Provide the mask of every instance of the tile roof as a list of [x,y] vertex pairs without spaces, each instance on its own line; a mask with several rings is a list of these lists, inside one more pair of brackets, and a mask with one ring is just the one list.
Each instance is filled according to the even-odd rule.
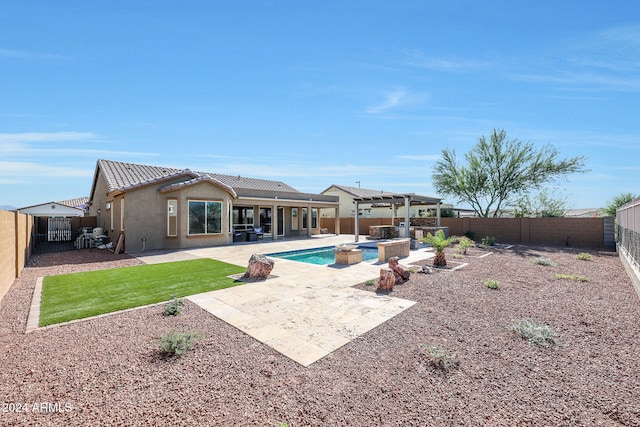
[[235,176],[218,174],[206,172],[194,172],[189,169],[182,170],[173,168],[120,162],[100,159],[97,167],[101,170],[109,188],[109,192],[116,191],[125,191],[132,188],[181,176],[189,177],[187,181],[204,176],[209,178],[233,189],[252,189],[285,192],[297,192],[299,191],[281,181],[277,181],[243,177],[239,175]]
[[56,202],[59,204],[75,208],[84,209],[89,199],[88,197],[79,197],[81,198],[77,198]]

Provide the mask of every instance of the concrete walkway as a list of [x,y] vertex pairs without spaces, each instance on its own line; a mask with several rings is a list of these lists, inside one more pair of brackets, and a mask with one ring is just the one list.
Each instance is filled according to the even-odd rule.
[[[274,258],[274,262],[273,277],[263,281],[186,297],[191,301],[228,323],[304,366],[308,366],[340,347],[412,306],[415,302],[356,289],[350,286],[378,277],[380,268],[388,264],[365,262],[349,266],[321,266]],[[325,246],[334,246],[341,243],[353,243],[353,235],[320,235],[308,239],[280,241],[267,241],[250,244],[238,244],[232,246],[139,254],[137,258],[146,263],[154,263],[203,258],[210,258],[246,267],[251,254],[264,254]],[[433,257],[433,252],[426,249],[411,251],[410,257],[400,261],[407,266],[410,262]]]

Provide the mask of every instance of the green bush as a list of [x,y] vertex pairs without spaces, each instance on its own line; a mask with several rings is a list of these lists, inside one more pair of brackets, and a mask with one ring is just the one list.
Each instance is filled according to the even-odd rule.
[[557,342],[557,339],[555,334],[551,327],[543,323],[532,320],[525,319],[511,325],[511,329],[524,339],[526,339],[529,343],[546,347]]
[[195,342],[200,335],[198,332],[182,332],[174,329],[168,334],[161,337],[159,341],[161,352],[168,356],[182,356],[195,345]]
[[554,266],[557,264],[551,260],[551,259],[543,257],[539,257],[533,260],[534,264],[546,266]]
[[584,252],[576,255],[576,257],[578,260],[582,260],[586,261],[591,260],[591,255],[588,253]]
[[184,307],[184,302],[183,300],[178,298],[174,295],[172,295],[172,301],[168,304],[165,307],[164,311],[164,315],[177,315],[181,312],[183,305]]
[[570,274],[555,274],[555,278],[558,279],[565,279],[583,282],[588,282],[588,278],[585,276]]
[[485,286],[489,288],[490,289],[496,290],[499,289],[500,285],[499,281],[491,279],[486,279],[484,282]]
[[484,246],[495,246],[496,244],[496,238],[492,236],[486,236],[482,238],[481,244]]
[[438,345],[431,346],[423,346],[423,353],[426,357],[428,365],[432,367],[446,372],[447,371],[453,368],[457,368],[459,366],[459,362],[455,353],[449,353],[440,346]]
[[376,280],[374,279],[368,279],[370,280],[366,280],[364,284],[367,286],[372,286],[376,284]]
[[467,254],[467,249],[471,247],[475,247],[475,242],[469,238],[465,236],[461,237],[459,237],[458,242],[458,251],[463,254]]

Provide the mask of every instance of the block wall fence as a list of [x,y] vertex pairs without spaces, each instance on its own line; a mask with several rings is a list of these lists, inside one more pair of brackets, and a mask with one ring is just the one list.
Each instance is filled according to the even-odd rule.
[[[597,218],[441,218],[441,226],[449,227],[449,234],[461,236],[467,233],[473,234],[475,240],[479,241],[486,236],[494,236],[498,242],[558,246],[568,246],[582,248],[609,249],[615,250],[612,217],[599,217]],[[361,218],[359,222],[359,235],[369,235],[369,225],[391,225],[391,218]],[[354,218],[340,218],[340,224],[341,234],[354,234]],[[411,225],[422,226],[435,226],[435,218],[411,218]],[[329,233],[335,232],[335,223],[333,218],[321,218],[321,228],[326,228]],[[402,219],[396,218],[393,225],[397,225]]]
[[31,244],[33,224],[33,219],[30,215],[22,214],[15,212],[0,210],[0,300],[6,294],[16,278],[20,275],[29,259],[31,252]]

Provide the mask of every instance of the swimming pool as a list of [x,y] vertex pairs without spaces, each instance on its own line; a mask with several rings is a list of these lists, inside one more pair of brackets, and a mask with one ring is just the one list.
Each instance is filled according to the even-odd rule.
[[[266,255],[271,257],[285,259],[319,265],[327,265],[335,263],[335,246],[326,246],[328,247],[323,247],[308,249],[275,253],[267,254]],[[368,261],[377,260],[378,256],[378,252],[377,247],[358,246],[358,249],[362,249],[362,261]]]

